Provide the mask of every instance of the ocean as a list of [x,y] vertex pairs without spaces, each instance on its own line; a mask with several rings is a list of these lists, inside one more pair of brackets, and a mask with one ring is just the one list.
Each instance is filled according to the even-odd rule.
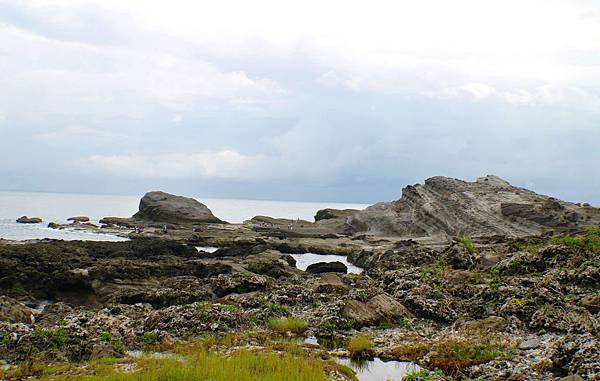
[[[123,238],[110,235],[71,231],[58,230],[47,228],[48,222],[66,223],[67,218],[75,216],[88,216],[93,223],[106,216],[129,217],[136,212],[141,196],[130,196],[50,193],[26,192],[10,192],[0,191],[0,238],[12,240],[23,240],[48,238],[70,240],[108,240],[112,241],[123,240]],[[232,223],[239,223],[258,215],[263,215],[282,218],[297,218],[312,221],[316,212],[320,209],[327,208],[346,209],[344,208],[363,209],[369,205],[328,202],[307,202],[221,199],[194,197],[209,207],[215,216]],[[39,217],[43,219],[43,224],[19,224],[14,221],[24,215],[31,217]]]

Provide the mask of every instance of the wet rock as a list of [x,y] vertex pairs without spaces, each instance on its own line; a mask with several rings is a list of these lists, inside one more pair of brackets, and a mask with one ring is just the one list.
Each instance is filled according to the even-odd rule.
[[327,273],[327,272],[338,273],[347,273],[347,267],[343,263],[338,261],[332,262],[320,262],[314,263],[310,265],[306,268],[306,272],[314,274]]
[[34,224],[41,223],[43,222],[41,218],[37,217],[33,217],[21,216],[23,217],[19,217],[16,221],[17,223],[28,224]]
[[133,217],[135,219],[158,222],[181,223],[221,223],[222,221],[213,215],[209,208],[205,205],[194,199],[158,191],[147,192],[140,201],[139,210]]
[[290,262],[295,264],[295,260],[289,255],[282,254],[281,252],[274,250],[268,250],[259,254],[245,257],[241,263],[247,270],[256,274],[267,275],[274,278],[278,278],[292,275],[292,269]]
[[71,221],[75,223],[82,223],[89,222],[90,220],[90,218],[86,216],[75,216],[67,219],[67,221]]

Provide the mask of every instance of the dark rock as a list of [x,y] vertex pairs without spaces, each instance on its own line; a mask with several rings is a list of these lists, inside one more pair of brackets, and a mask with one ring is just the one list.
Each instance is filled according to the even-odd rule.
[[136,222],[129,218],[115,217],[105,217],[98,221],[105,226],[120,226],[130,228],[132,228],[136,226]]
[[337,261],[333,262],[319,262],[311,264],[307,267],[306,271],[313,274],[317,274],[330,272],[337,273],[347,273],[347,267],[342,262]]
[[75,223],[80,223],[89,222],[90,220],[90,218],[86,216],[74,216],[76,217],[71,217],[67,219],[67,221],[71,221]]
[[345,209],[343,210],[328,208],[317,211],[314,217],[315,221],[318,221],[330,219],[346,218],[358,212],[358,210],[352,209]]
[[170,194],[158,191],[153,191],[145,194],[141,200],[139,206],[139,211],[132,217],[135,219],[159,222],[182,223],[221,223],[222,221],[213,215],[209,208],[205,205],[194,199]]
[[43,222],[41,218],[36,217],[32,217],[30,218],[26,216],[22,216],[16,220],[17,223],[30,224],[34,224],[41,223]]

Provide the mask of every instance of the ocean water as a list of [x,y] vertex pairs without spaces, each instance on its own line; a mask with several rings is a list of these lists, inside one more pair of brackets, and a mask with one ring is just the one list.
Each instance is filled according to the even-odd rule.
[[[49,238],[71,240],[122,240],[122,238],[110,235],[49,229],[46,225],[50,222],[66,223],[67,218],[75,216],[88,216],[93,223],[106,216],[129,217],[137,211],[141,196],[128,196],[48,193],[26,192],[6,192],[0,191],[0,238],[15,240],[21,240]],[[232,223],[239,223],[258,215],[263,215],[281,218],[304,219],[312,222],[315,212],[326,207],[342,209],[346,208],[361,209],[366,208],[366,204],[356,204],[321,202],[301,202],[277,201],[221,199],[194,197],[208,206],[217,217]],[[14,221],[22,215],[42,218],[44,222],[40,224],[19,224]]]

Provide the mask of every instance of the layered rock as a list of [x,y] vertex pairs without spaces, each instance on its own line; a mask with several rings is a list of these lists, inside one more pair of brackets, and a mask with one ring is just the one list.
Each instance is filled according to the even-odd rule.
[[222,223],[223,221],[214,216],[207,206],[192,198],[174,195],[159,191],[153,191],[145,194],[141,200],[139,206],[139,210],[132,218],[139,220],[173,223]]
[[404,187],[400,200],[375,204],[348,217],[346,221],[353,232],[361,232],[382,236],[447,238],[454,236],[485,237],[497,235],[508,237],[521,237],[552,232],[563,232],[582,229],[588,226],[596,226],[600,221],[600,209],[562,201],[521,188],[514,187],[507,182],[495,176],[486,176],[470,182],[444,177],[434,177],[427,179],[425,183]]

